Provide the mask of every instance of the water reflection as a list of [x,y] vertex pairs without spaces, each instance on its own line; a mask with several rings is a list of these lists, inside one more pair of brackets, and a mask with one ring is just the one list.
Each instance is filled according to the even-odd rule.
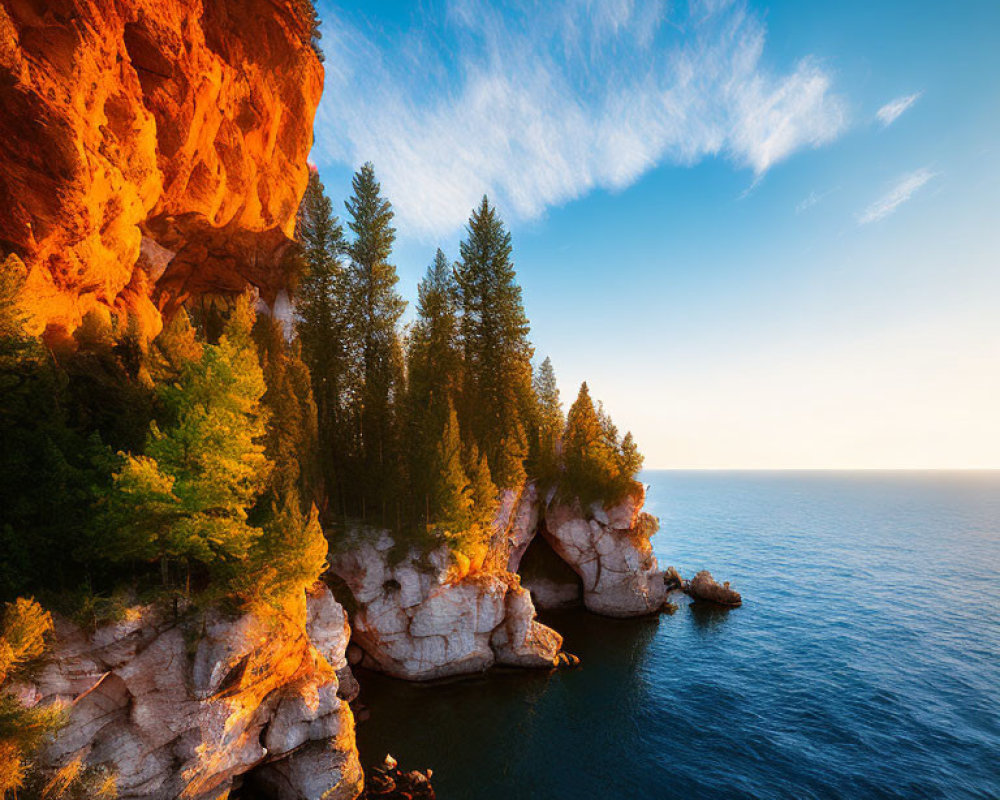
[[731,609],[727,607],[703,601],[695,601],[690,603],[688,607],[693,626],[699,633],[718,632],[728,620]]
[[[490,775],[490,796],[558,796],[558,789],[575,774],[612,769],[611,761],[624,755],[615,751],[626,746],[618,726],[609,725],[608,720],[642,714],[649,704],[646,661],[661,622],[659,617],[628,620],[607,619],[577,610],[548,615],[542,620],[564,635],[564,649],[581,657],[580,669],[553,671],[497,669],[476,677],[426,684],[412,684],[367,671],[359,672],[363,700],[372,714],[357,730],[362,762],[366,767],[380,762],[389,751],[408,768],[433,768],[439,796],[455,799],[482,797],[481,775]],[[561,761],[553,766],[551,756],[557,741]]]

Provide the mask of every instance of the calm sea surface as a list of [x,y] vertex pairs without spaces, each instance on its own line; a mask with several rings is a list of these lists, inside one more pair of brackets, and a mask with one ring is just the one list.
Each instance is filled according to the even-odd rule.
[[661,566],[675,565],[686,578],[704,567],[742,592],[745,605],[734,611],[706,610],[681,599],[676,615],[620,622],[577,612],[546,617],[583,661],[583,669],[550,674],[504,671],[444,685],[416,686],[365,672],[360,677],[372,718],[357,729],[365,766],[392,752],[406,768],[432,768],[440,800],[511,798],[1000,798],[1000,473],[707,473],[647,472],[650,511],[663,521],[654,543]]

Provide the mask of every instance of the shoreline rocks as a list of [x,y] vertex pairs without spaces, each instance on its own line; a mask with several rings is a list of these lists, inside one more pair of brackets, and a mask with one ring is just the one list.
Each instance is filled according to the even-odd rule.
[[396,759],[387,754],[383,764],[370,770],[364,792],[359,800],[371,800],[375,798],[384,798],[384,800],[435,800],[436,795],[431,782],[433,771],[429,769],[424,772],[416,770],[404,772],[400,769]]
[[[537,621],[533,593],[545,609],[583,604],[590,611],[610,617],[634,617],[666,610],[667,589],[649,541],[659,526],[655,517],[642,512],[646,489],[640,485],[619,504],[606,508],[596,504],[587,509],[543,497],[531,482],[518,491],[503,492],[483,565],[458,565],[445,544],[427,553],[412,548],[400,558],[391,531],[360,527],[347,530],[331,558],[330,579],[349,590],[353,644],[348,653],[349,662],[407,680],[426,681],[481,672],[495,665],[541,668],[557,667],[563,637]],[[527,574],[524,585],[516,572],[523,564]]]

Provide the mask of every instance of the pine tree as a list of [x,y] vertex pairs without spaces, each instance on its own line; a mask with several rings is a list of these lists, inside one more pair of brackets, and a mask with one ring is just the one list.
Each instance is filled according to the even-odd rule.
[[281,504],[293,494],[302,499],[304,511],[314,503],[321,503],[316,446],[317,442],[317,412],[312,393],[310,375],[300,356],[300,341],[286,341],[281,322],[270,317],[260,317],[254,328],[254,336],[257,343],[266,390],[261,401],[267,409],[268,422],[264,442],[266,458],[273,463],[270,486],[260,502],[266,505]]
[[431,496],[431,520],[447,530],[457,532],[467,529],[473,522],[473,498],[469,480],[462,463],[462,445],[457,414],[449,402],[447,419],[438,444],[432,475]]
[[358,444],[357,492],[360,496],[362,515],[378,509],[383,523],[391,521],[387,499],[397,497],[400,486],[400,451],[396,413],[403,382],[403,357],[397,324],[406,306],[395,289],[398,279],[395,268],[389,261],[395,236],[391,205],[382,194],[371,163],[364,165],[355,175],[352,183],[353,195],[346,203],[354,239],[348,247],[351,262],[348,278],[352,323],[360,352],[358,361],[359,389],[356,405]]
[[408,372],[407,389],[407,440],[410,481],[419,516],[427,516],[432,488],[429,481],[436,467],[435,459],[442,429],[449,424],[449,415],[459,388],[461,356],[458,340],[456,288],[452,270],[443,252],[438,250],[433,263],[418,287],[418,316],[409,338],[407,365]]
[[501,488],[514,487],[524,478],[523,461],[527,454],[523,419],[531,403],[531,347],[528,339],[529,325],[526,318],[511,256],[511,238],[495,210],[485,196],[480,206],[472,213],[467,228],[467,237],[460,245],[461,259],[456,271],[462,312],[461,329],[465,361],[465,380],[463,390],[463,417],[472,434],[487,457],[493,477]]
[[247,513],[268,480],[271,465],[264,455],[265,414],[260,401],[266,389],[251,334],[254,316],[248,297],[242,297],[237,303],[217,345],[204,345],[201,359],[184,364],[178,382],[161,388],[161,395],[173,421],[161,428],[153,422],[144,456],[128,455],[116,477],[111,499],[113,526],[104,552],[110,559],[141,559],[159,562],[166,581],[170,559],[200,564],[212,571],[245,557],[260,532],[247,522]]
[[632,482],[643,466],[644,458],[638,449],[631,432],[627,432],[621,443],[619,462],[619,475],[621,480],[626,486]]
[[486,455],[480,452],[473,442],[466,448],[466,469],[469,479],[474,521],[480,524],[489,524],[497,508],[498,490],[492,478]]
[[347,277],[341,260],[346,248],[343,232],[316,171],[312,171],[299,212],[297,238],[302,248],[304,272],[295,292],[296,333],[302,347],[302,358],[310,372],[318,423],[316,448],[324,498],[336,498],[333,504],[337,511],[344,512],[345,501],[346,466],[354,446],[354,426],[347,412],[356,400],[358,378],[352,364],[356,359],[351,322]]
[[585,505],[598,500],[603,500],[616,475],[615,451],[608,446],[601,419],[594,407],[587,384],[583,382],[577,398],[569,410],[564,438],[565,486],[563,491],[578,498]]
[[544,485],[549,485],[557,481],[558,477],[561,438],[565,423],[556,377],[550,358],[546,357],[534,376],[533,387],[536,402],[530,450],[533,476]]
[[41,590],[71,589],[87,578],[96,578],[86,545],[91,529],[90,509],[100,493],[110,483],[113,464],[111,453],[96,434],[72,427],[70,413],[74,406],[69,377],[39,340],[26,331],[27,318],[20,301],[27,272],[20,260],[12,255],[0,263],[0,467],[0,599],[12,599],[18,595]]

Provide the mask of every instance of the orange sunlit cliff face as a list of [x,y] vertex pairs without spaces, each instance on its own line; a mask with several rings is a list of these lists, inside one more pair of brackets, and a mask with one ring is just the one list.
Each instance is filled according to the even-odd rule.
[[296,0],[0,0],[0,128],[0,220],[0,252],[16,252],[30,268],[25,296],[36,329],[54,335],[73,330],[87,311],[104,305],[151,336],[161,328],[161,315],[188,297],[204,293],[242,291],[250,282],[270,301],[287,282],[282,260],[291,240],[298,203],[305,188],[313,120],[322,89],[323,69],[311,45],[310,17]]

